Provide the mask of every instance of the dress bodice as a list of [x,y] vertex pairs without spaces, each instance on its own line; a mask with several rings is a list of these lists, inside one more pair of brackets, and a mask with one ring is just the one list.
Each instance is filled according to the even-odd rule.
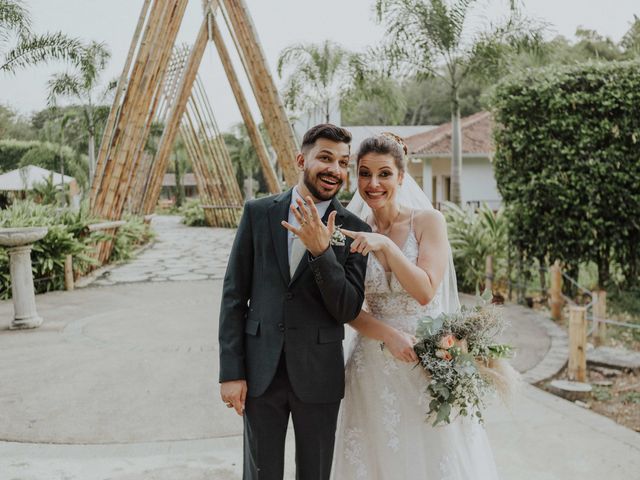
[[[441,311],[442,283],[439,287],[432,301],[428,305],[423,306],[409,294],[405,290],[393,272],[386,272],[373,252],[369,257],[365,281],[365,290],[366,308],[374,317],[408,333],[413,334],[418,320],[424,316],[437,316]],[[409,234],[401,250],[408,260],[415,264],[418,258],[419,246],[414,230],[412,214]]]

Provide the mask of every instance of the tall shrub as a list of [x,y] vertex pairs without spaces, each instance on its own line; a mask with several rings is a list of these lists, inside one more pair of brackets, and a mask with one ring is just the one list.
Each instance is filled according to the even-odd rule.
[[613,62],[608,64],[591,63],[562,68],[548,68],[505,79],[496,88],[493,99],[494,113],[496,122],[494,167],[498,188],[507,206],[511,239],[526,258],[542,260],[559,258],[575,271],[580,263],[592,261],[598,265],[598,282],[602,287],[609,282],[611,261],[617,261],[621,266],[629,284],[637,281],[639,254],[637,244],[640,239],[640,77],[640,62]]

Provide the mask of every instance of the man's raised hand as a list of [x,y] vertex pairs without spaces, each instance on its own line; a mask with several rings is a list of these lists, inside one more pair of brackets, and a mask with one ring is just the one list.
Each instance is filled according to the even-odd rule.
[[290,208],[300,226],[297,228],[285,221],[281,222],[282,226],[298,237],[308,251],[315,257],[319,256],[329,248],[331,236],[335,229],[335,220],[337,212],[333,211],[329,215],[326,226],[324,225],[317,209],[311,198],[312,197],[306,196],[307,203],[306,205],[299,199],[297,199],[298,206],[297,210],[293,204]]

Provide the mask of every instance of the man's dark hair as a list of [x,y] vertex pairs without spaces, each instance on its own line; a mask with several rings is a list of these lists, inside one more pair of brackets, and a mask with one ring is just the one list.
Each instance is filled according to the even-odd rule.
[[328,123],[326,124],[320,124],[313,127],[306,132],[303,138],[301,149],[302,151],[306,151],[314,146],[315,142],[319,139],[322,138],[336,142],[350,144],[352,137],[351,133],[345,129]]

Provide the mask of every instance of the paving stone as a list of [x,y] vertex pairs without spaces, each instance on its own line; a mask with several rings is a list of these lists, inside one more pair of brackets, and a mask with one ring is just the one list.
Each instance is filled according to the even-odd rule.
[[611,368],[638,370],[640,370],[640,352],[637,352],[618,347],[598,347],[591,350],[587,351],[587,362]]

